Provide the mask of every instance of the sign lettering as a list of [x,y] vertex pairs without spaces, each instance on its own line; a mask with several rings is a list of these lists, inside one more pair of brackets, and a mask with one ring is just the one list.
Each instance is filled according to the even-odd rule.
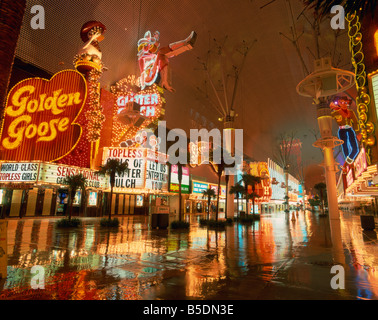
[[75,146],[81,135],[81,127],[75,123],[86,101],[86,81],[80,73],[72,70],[68,70],[55,74],[51,80],[37,78],[27,79],[17,84],[9,93],[5,110],[5,116],[1,133],[1,143],[2,159],[16,161],[32,160],[53,161],[60,159],[70,152]]

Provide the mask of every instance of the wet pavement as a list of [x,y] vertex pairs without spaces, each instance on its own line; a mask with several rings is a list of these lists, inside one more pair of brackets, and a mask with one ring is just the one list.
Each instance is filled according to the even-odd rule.
[[[83,219],[85,225],[79,229],[66,230],[56,229],[56,219],[8,220],[8,278],[0,281],[0,300],[184,300],[189,299],[214,300],[307,299],[311,300],[378,299],[378,241],[376,232],[366,233],[362,232],[359,215],[342,213],[338,231],[331,231],[328,217],[320,217],[317,213],[300,212],[294,221],[283,213],[262,214],[261,220],[249,225],[235,223],[224,230],[210,230],[199,226],[198,219],[205,216],[188,215],[184,218],[191,223],[190,231],[150,230],[148,226],[148,217],[142,216],[119,217],[122,226],[116,231],[100,228],[98,219]],[[32,274],[30,269],[34,266],[43,266],[45,274],[45,289],[35,290],[31,288]],[[345,289],[332,289],[331,281],[335,274],[330,274],[333,265],[343,265],[345,272]]]

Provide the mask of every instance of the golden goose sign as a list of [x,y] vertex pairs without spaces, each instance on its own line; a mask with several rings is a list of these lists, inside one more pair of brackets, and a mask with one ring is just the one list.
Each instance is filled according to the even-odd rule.
[[1,159],[15,161],[54,161],[62,158],[73,150],[81,137],[82,129],[76,122],[86,102],[87,90],[86,81],[81,74],[73,70],[66,70],[56,74],[49,80],[38,78],[27,79],[14,86],[8,95],[1,132]]

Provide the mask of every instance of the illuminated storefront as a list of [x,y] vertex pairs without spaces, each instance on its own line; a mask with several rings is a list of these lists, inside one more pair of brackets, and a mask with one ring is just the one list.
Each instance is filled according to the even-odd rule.
[[65,185],[64,178],[77,174],[81,174],[87,179],[86,184],[86,195],[82,196],[82,191],[77,191],[74,201],[74,215],[99,216],[101,212],[101,201],[103,194],[103,190],[108,189],[108,180],[104,177],[100,176],[96,171],[89,169],[47,162],[0,162],[0,184],[2,196],[1,198],[2,212],[4,216],[12,217],[27,216],[48,216],[63,215],[66,213],[68,201],[68,186]]
[[[285,178],[284,169],[272,160],[268,158],[268,165],[271,178],[272,190],[272,196],[269,202],[268,206],[270,210],[281,211],[286,210],[284,205],[286,193],[285,192]],[[303,196],[300,190],[302,187],[299,182],[296,178],[289,174],[288,180],[289,188],[289,202],[291,206],[295,206],[299,201],[299,203],[303,202]]]
[[[186,213],[207,213],[208,205],[208,201],[207,197],[204,197],[202,193],[208,189],[213,189],[217,197],[218,191],[218,185],[202,181],[192,180],[192,191],[190,195],[188,200],[186,201],[185,210]],[[219,198],[219,212],[224,212],[225,208],[226,192],[226,186],[221,183],[221,192]],[[215,212],[216,208],[216,204],[217,198],[211,198],[210,213]]]
[[370,166],[367,165],[366,153],[364,148],[362,148],[354,163],[351,165],[346,166],[343,175],[338,184],[342,184],[344,187],[343,193],[339,195],[339,203],[341,207],[350,209],[359,206],[360,203],[365,203],[370,204],[378,195],[378,169],[377,164]]
[[125,200],[133,201],[132,206],[135,211],[131,213],[140,213],[144,214],[148,213],[148,208],[156,207],[157,200],[161,206],[169,206],[169,193],[168,188],[169,172],[168,159],[167,155],[152,149],[140,147],[138,148],[104,148],[102,160],[104,164],[110,159],[117,159],[128,164],[128,171],[120,176],[116,174],[115,185],[113,190],[112,211],[116,214],[124,214],[124,204]]

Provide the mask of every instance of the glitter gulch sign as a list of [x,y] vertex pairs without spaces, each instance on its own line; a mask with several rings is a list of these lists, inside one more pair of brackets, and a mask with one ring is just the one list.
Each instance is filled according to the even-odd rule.
[[66,70],[56,74],[49,80],[38,78],[33,78],[22,81],[12,88],[8,95],[1,132],[1,159],[11,161],[56,161],[68,155],[76,146],[82,134],[82,128],[76,121],[82,111],[87,99],[87,88],[86,81],[81,74],[73,70]]

